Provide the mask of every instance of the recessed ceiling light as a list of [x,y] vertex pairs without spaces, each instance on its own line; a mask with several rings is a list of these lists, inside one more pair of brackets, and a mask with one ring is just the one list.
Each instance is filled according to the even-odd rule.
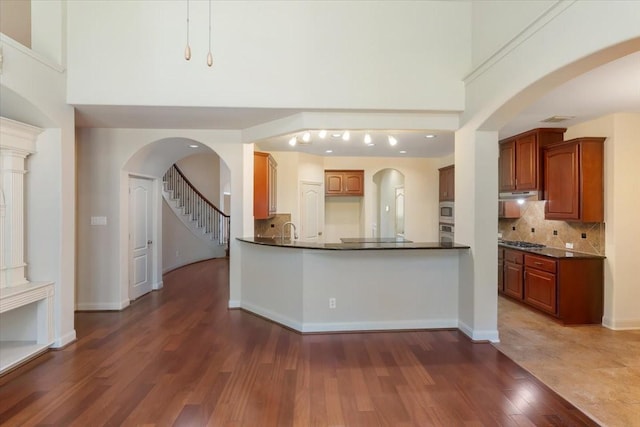
[[390,135],[388,137],[389,144],[392,146],[393,146],[397,145],[398,141],[396,138]]
[[405,154],[408,152],[406,150],[402,150],[398,152],[401,154]]
[[345,141],[349,141],[350,137],[350,133],[348,130],[343,133],[342,138]]
[[319,133],[319,137],[322,139],[326,138],[327,132],[326,130],[321,130]]
[[324,152],[328,153],[332,153],[333,151],[334,150],[329,149]]
[[370,144],[372,142],[372,138],[371,138],[370,134],[366,133],[368,134],[365,134],[364,139],[364,143],[366,144]]
[[290,146],[295,146],[297,143],[297,138],[295,136],[290,139],[289,140],[288,142]]
[[338,138],[342,136],[342,134],[340,133],[335,133],[331,134],[331,137],[334,138]]
[[434,138],[437,136],[434,134],[429,134],[425,135],[425,138],[432,139],[430,138]]
[[191,144],[190,143],[189,148],[198,148],[199,146],[195,144]]
[[370,143],[366,144],[368,147],[372,147],[375,146],[375,143]]
[[311,138],[311,136],[309,132],[305,132],[302,137],[302,140],[305,142],[309,142]]

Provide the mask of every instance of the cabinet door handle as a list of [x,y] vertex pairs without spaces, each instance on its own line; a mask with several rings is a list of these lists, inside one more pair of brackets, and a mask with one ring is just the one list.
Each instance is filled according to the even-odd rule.
[[536,265],[542,266],[543,265],[542,262],[534,262],[535,266]]

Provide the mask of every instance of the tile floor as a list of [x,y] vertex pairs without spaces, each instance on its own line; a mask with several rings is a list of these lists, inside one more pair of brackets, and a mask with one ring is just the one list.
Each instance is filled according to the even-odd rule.
[[605,426],[620,427],[640,426],[640,330],[628,331],[613,331],[598,325],[564,326],[545,316],[503,297],[498,298],[498,325],[501,343],[495,345],[498,349],[597,422]]

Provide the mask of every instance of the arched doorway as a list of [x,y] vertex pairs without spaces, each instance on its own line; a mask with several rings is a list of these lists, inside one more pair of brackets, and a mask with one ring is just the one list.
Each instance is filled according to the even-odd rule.
[[387,168],[379,171],[373,176],[373,181],[376,185],[376,203],[375,203],[377,227],[376,232],[376,237],[383,238],[403,238],[405,234],[405,209],[404,174],[396,169]]
[[[162,288],[162,274],[168,271],[193,262],[226,255],[226,249],[216,251],[212,241],[207,234],[210,228],[208,224],[203,224],[208,213],[204,208],[211,204],[217,209],[224,209],[225,201],[230,205],[230,171],[223,159],[212,149],[203,143],[189,138],[173,137],[158,140],[144,146],[129,158],[122,169],[122,179],[127,181],[127,197],[121,200],[127,204],[128,221],[127,226],[127,263],[122,266],[126,271],[129,299],[134,299],[149,291]],[[167,172],[178,170],[179,188],[168,182]],[[197,210],[192,203],[195,197],[199,198]],[[229,226],[224,231],[228,239]],[[204,199],[208,204],[200,203]]]

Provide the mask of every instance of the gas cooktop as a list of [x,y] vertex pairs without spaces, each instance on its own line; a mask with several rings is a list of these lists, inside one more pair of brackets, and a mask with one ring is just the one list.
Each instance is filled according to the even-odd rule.
[[522,241],[512,241],[504,240],[500,242],[505,245],[512,246],[522,248],[544,248],[547,247],[543,244],[534,243],[530,242]]

